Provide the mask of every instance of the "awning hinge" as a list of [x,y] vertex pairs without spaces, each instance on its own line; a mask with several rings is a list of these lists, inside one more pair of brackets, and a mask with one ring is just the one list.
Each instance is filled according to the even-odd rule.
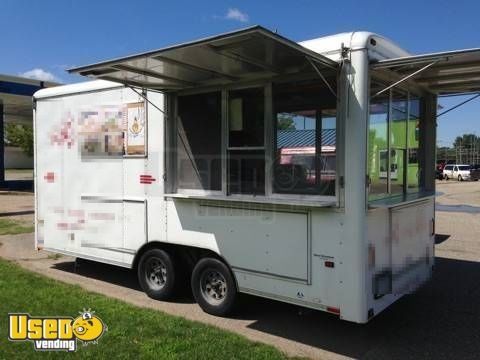
[[350,48],[345,46],[343,42],[341,45],[341,55],[342,59],[348,59],[349,51],[350,53]]

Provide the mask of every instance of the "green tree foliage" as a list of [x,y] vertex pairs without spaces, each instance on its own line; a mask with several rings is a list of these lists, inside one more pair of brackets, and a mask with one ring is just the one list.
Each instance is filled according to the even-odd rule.
[[437,152],[436,150],[437,156],[437,161],[455,161],[456,157],[456,153],[454,148],[452,148],[444,146],[441,147],[437,146]]
[[34,151],[33,144],[33,127],[31,126],[20,124],[6,123],[4,129],[4,138],[7,145],[13,146],[17,146],[21,148],[25,154],[31,157]]
[[278,116],[277,125],[277,129],[280,130],[295,130],[295,124],[293,119],[291,116],[283,114],[279,114]]
[[478,150],[480,147],[480,137],[475,135],[476,134],[464,134],[461,136],[457,136],[453,144],[454,148],[461,148],[469,150],[474,149]]

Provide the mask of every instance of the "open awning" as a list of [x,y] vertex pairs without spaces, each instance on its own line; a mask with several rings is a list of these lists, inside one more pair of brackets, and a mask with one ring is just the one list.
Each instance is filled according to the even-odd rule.
[[375,71],[380,71],[394,73],[398,78],[411,80],[426,87],[431,91],[439,95],[448,95],[480,92],[480,48],[470,49],[419,55],[383,60],[371,64],[371,69]]
[[94,78],[119,82],[127,85],[164,91],[229,84],[239,81],[260,79],[289,74],[309,73],[321,71],[336,73],[337,63],[290,40],[259,26],[249,28],[140,54],[115,59],[85,66],[69,69],[70,72]]

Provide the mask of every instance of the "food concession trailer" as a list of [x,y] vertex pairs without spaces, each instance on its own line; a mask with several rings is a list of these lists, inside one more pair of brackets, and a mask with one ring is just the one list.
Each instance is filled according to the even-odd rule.
[[382,36],[366,32],[347,33],[296,43],[259,26],[254,27],[145,53],[107,61],[69,70],[98,80],[37,91],[34,97],[35,135],[36,247],[41,249],[135,269],[141,285],[148,295],[159,300],[172,297],[180,284],[190,283],[195,299],[205,311],[219,316],[230,312],[239,291],[333,313],[346,320],[365,323],[403,295],[409,293],[430,278],[434,264],[434,237],[435,147],[437,95],[480,92],[480,49],[413,56]]

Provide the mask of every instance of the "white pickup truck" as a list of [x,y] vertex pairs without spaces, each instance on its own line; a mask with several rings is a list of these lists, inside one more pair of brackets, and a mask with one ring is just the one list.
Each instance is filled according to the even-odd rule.
[[470,180],[471,175],[470,171],[472,166],[468,165],[454,164],[449,164],[448,166],[447,164],[443,170],[443,173],[445,180],[453,179],[457,179],[459,181]]

